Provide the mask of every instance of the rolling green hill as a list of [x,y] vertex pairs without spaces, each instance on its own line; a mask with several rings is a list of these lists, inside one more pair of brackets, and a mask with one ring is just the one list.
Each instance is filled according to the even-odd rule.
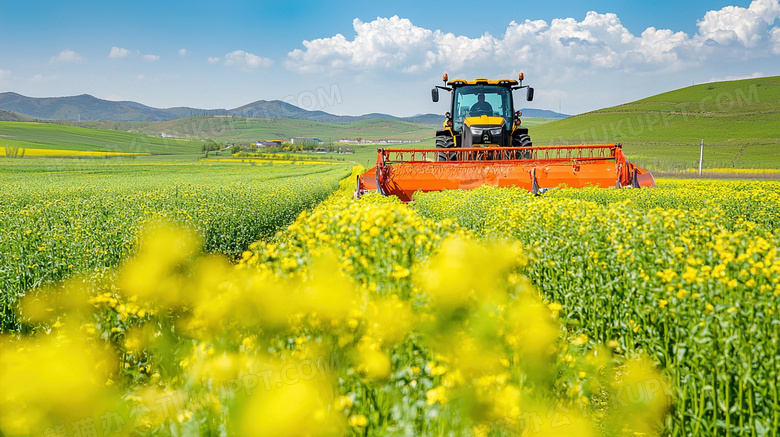
[[198,141],[181,141],[169,139],[149,137],[141,134],[118,131],[99,130],[45,123],[19,122],[0,122],[0,147],[16,147],[28,149],[45,149],[108,152],[164,154],[199,153],[202,143]]
[[294,137],[317,137],[326,142],[335,141],[344,137],[354,138],[359,137],[369,139],[402,139],[415,140],[434,137],[434,126],[409,123],[390,119],[371,119],[348,123],[328,123],[296,119],[272,118],[252,118],[233,116],[194,116],[169,121],[155,122],[117,122],[111,121],[67,122],[68,125],[104,130],[118,130],[159,137],[163,134],[182,139],[213,140],[225,142],[247,142],[257,140],[288,140]]
[[358,137],[375,140],[382,139],[404,139],[413,140],[433,137],[434,132],[430,125],[420,125],[389,119],[371,119],[345,124],[337,124],[295,119],[272,118],[266,119],[239,117],[188,117],[168,122],[153,123],[145,126],[133,126],[133,130],[147,134],[156,134],[165,133],[174,137],[212,139],[224,141],[246,141],[271,139],[288,140],[294,137],[317,137],[324,141],[335,141],[344,137],[354,138]]
[[[248,142],[256,140],[273,139],[288,140],[296,136],[317,137],[324,141],[335,141],[343,137],[372,139],[396,139],[417,140],[433,138],[435,129],[429,125],[419,125],[387,119],[372,119],[346,124],[335,124],[289,119],[255,119],[240,117],[215,117],[203,116],[160,122],[80,122],[78,126],[47,123],[17,122],[0,122],[0,147],[16,147],[30,149],[49,149],[82,151],[169,154],[186,154],[199,153],[203,141],[213,139],[224,142]],[[176,138],[162,138],[163,133]]]
[[765,78],[713,83],[697,85],[661,94],[641,100],[576,116],[531,128],[531,134],[535,144],[623,143],[629,160],[653,169],[678,169],[695,167],[699,157],[699,145],[703,138],[705,145],[704,163],[707,168],[733,167],[738,168],[780,168],[780,76]]

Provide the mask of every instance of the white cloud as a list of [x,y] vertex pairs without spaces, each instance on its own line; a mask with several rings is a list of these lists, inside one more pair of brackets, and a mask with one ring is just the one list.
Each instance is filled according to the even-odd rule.
[[182,57],[187,55],[187,49],[183,48],[178,51],[179,56],[183,56]]
[[236,50],[225,55],[225,65],[232,66],[237,66],[244,70],[252,70],[259,67],[270,67],[274,62],[270,59],[261,57],[251,53],[246,52],[242,50]]
[[[636,49],[639,41],[621,23],[615,14],[599,14],[595,12],[588,12],[584,20],[579,22],[572,18],[560,19],[553,19],[549,27],[541,27],[532,37],[537,41],[531,46],[535,49],[531,62],[538,62],[547,57],[560,60],[567,60],[573,64],[606,68],[619,66],[624,56],[632,50]],[[511,44],[505,44],[507,55],[511,56],[517,48]]]
[[50,63],[73,62],[81,60],[82,58],[77,52],[67,49],[61,52],[56,56],[50,58]]
[[690,44],[690,39],[686,33],[680,32],[675,33],[668,29],[658,29],[651,27],[643,31],[640,38],[637,39],[637,45],[634,52],[642,56],[646,60],[651,62],[671,64],[678,61],[679,57],[677,49]]
[[218,57],[208,57],[207,60],[210,63],[215,64],[213,63],[218,63],[220,60],[220,58]]
[[[363,71],[385,71],[390,69],[407,73],[435,70],[444,70],[457,73],[513,71],[521,66],[538,74],[573,75],[585,71],[614,69],[621,72],[677,70],[709,60],[737,59],[768,56],[771,52],[780,53],[780,30],[769,28],[780,15],[780,0],[754,0],[749,8],[728,7],[707,13],[698,23],[699,33],[692,36],[685,33],[651,27],[636,36],[623,26],[617,14],[590,12],[580,21],[573,18],[555,19],[548,23],[542,20],[510,23],[503,35],[495,36],[488,34],[473,38],[415,26],[410,20],[394,16],[365,23],[357,19],[353,21],[354,36],[350,39],[341,34],[303,42],[303,48],[289,52],[285,65],[290,69],[302,72],[346,70]],[[733,42],[741,45],[742,49],[734,51]]]
[[117,47],[112,47],[109,54],[109,58],[122,58],[126,57],[129,53],[130,52],[126,49]]
[[143,55],[143,57],[144,61],[149,62],[155,62],[159,60],[160,58],[161,57],[157,55],[147,54],[148,55]]
[[8,70],[0,69],[0,81],[3,81],[9,79],[11,76],[11,72]]
[[780,28],[776,27],[770,31],[770,38],[772,45],[772,50],[774,54],[780,54]]
[[[369,24],[354,19],[355,38],[349,42],[341,33],[332,37],[303,42],[305,50],[296,49],[288,54],[287,67],[301,71],[309,71],[327,69],[399,69],[405,72],[413,72],[435,68],[459,70],[468,66],[483,66],[487,64],[512,68],[519,64],[546,64],[563,61],[568,65],[587,65],[604,68],[618,67],[623,59],[633,53],[639,55],[662,48],[661,37],[680,39],[684,35],[653,31],[647,38],[633,36],[621,23],[616,14],[600,14],[590,11],[582,22],[572,18],[552,20],[550,24],[542,20],[510,23],[503,37],[499,38],[487,34],[474,38],[421,28],[412,24],[410,20],[397,17],[379,18]],[[641,62],[655,62],[653,58],[639,56]]]
[[748,8],[728,6],[716,11],[709,11],[697,24],[699,28],[699,35],[706,40],[711,40],[719,44],[726,44],[736,41],[747,47],[757,47],[766,35],[768,26],[772,25],[780,15],[780,5],[777,0],[754,0]]
[[[318,70],[322,68],[353,68],[358,69],[407,67],[414,70],[427,67],[437,61],[434,39],[442,35],[440,31],[433,31],[415,26],[408,20],[394,16],[390,18],[379,18],[367,24],[356,18],[352,23],[356,34],[353,40],[349,42],[343,35],[338,34],[330,38],[323,38],[310,41],[304,41],[305,51],[297,49],[288,54],[288,65],[301,71]],[[469,38],[459,41],[465,44],[472,45]]]

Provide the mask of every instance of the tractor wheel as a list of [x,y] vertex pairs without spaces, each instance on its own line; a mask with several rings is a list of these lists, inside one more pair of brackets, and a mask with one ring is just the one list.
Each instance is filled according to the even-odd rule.
[[513,146],[514,147],[532,147],[532,142],[530,136],[527,134],[521,134],[514,137]]
[[[455,147],[453,137],[449,136],[436,136],[436,149],[451,149]],[[456,159],[456,154],[453,152],[438,152],[436,161],[448,161]]]
[[[521,134],[513,137],[512,146],[515,147],[532,147],[532,142],[530,136],[527,134]],[[516,157],[518,159],[530,159],[530,151],[519,151]]]

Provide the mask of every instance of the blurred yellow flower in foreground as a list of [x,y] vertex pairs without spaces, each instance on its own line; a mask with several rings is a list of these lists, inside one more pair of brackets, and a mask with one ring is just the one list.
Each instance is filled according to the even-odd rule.
[[519,246],[507,243],[494,245],[487,247],[464,238],[453,237],[444,241],[437,255],[432,258],[427,268],[419,274],[419,287],[429,293],[434,304],[447,308],[455,308],[466,305],[474,300],[494,297],[494,294],[505,288],[501,286],[511,271],[519,267],[524,263]]
[[333,398],[330,386],[317,380],[302,380],[292,384],[283,384],[279,387],[273,387],[267,391],[260,390],[251,396],[241,416],[238,429],[238,435],[250,437],[274,437],[317,436],[336,435],[343,426],[342,420],[331,409]]
[[137,255],[123,266],[119,284],[123,292],[128,296],[136,296],[143,302],[168,306],[176,306],[182,304],[187,297],[182,289],[182,277],[178,275],[176,269],[196,254],[200,247],[200,242],[194,231],[161,222],[147,227],[144,234],[141,238],[141,243]]
[[370,379],[379,380],[387,379],[390,375],[391,371],[391,362],[388,356],[376,347],[361,343],[358,348],[359,362],[358,371],[363,375]]
[[67,331],[19,341],[0,338],[0,431],[6,435],[34,434],[41,433],[47,428],[90,417],[97,418],[110,403],[109,391],[106,387],[109,371],[115,364],[111,357],[94,346],[81,340],[78,334]]

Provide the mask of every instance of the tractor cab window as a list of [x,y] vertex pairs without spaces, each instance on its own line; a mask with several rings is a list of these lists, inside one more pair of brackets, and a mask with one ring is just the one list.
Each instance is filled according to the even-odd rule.
[[484,115],[501,117],[505,118],[507,125],[510,126],[512,122],[512,108],[510,90],[503,86],[483,85],[474,85],[455,88],[454,109],[454,130],[458,131],[462,130],[463,125],[465,118]]

